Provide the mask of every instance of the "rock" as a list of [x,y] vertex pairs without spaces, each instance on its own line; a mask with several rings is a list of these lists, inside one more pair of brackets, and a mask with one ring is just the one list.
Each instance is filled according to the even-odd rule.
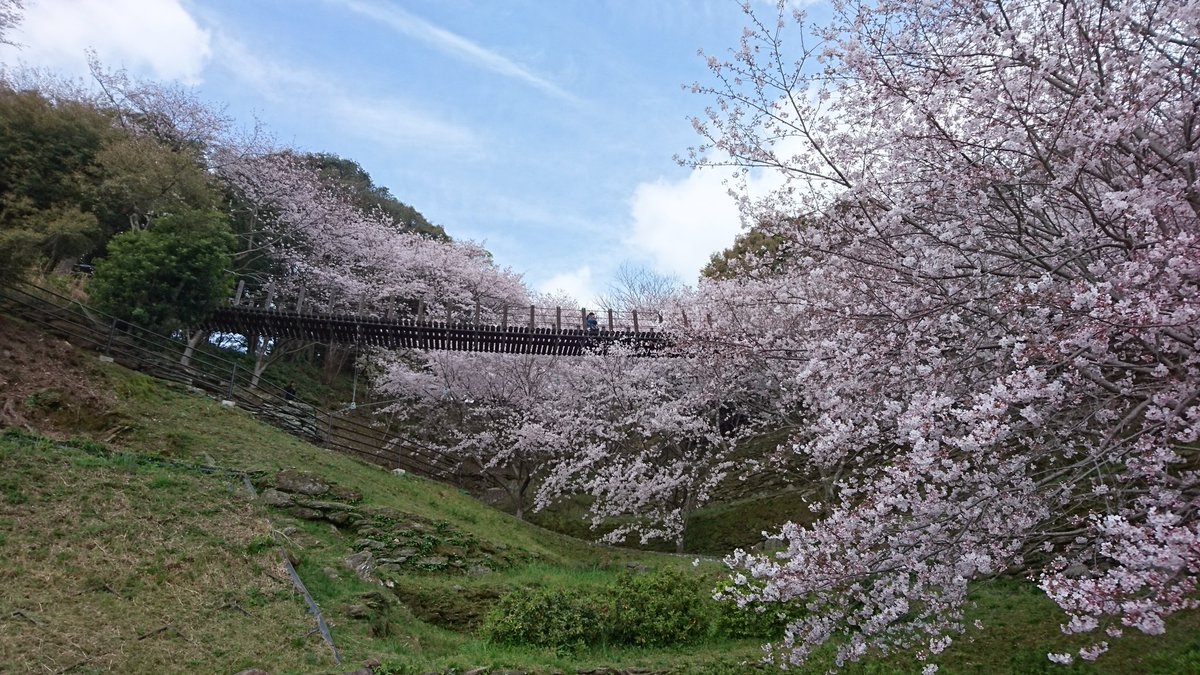
[[405,469],[400,468],[392,469],[392,474],[398,476],[402,477],[407,473]]
[[346,502],[356,503],[362,500],[362,493],[352,489],[339,486],[331,486],[328,494],[331,498]]
[[494,571],[484,565],[478,564],[473,564],[468,570],[468,574],[472,576],[486,576]]
[[[236,407],[237,405],[236,401],[230,400],[222,400],[221,405],[225,407]],[[102,362],[105,357],[101,357]],[[111,363],[111,358],[110,361]]]
[[487,667],[479,667],[464,672],[463,675],[484,675],[490,672],[490,669]]
[[315,496],[322,495],[329,491],[330,487],[322,478],[312,473],[289,469],[277,473],[275,479],[275,485],[278,490],[285,492]]
[[354,546],[356,549],[378,551],[385,548],[385,544],[379,541],[367,538],[362,538],[355,541]]
[[416,560],[414,564],[421,567],[438,568],[446,566],[449,561],[445,556],[429,556]]
[[239,672],[237,675],[270,675],[268,671],[263,670],[255,668],[251,668]]
[[314,509],[302,507],[293,507],[287,512],[294,517],[305,520],[322,520],[326,515],[322,512]]
[[371,657],[364,661],[363,666],[373,671],[382,666],[382,660],[375,657]]
[[281,508],[290,506],[294,503],[291,495],[281,492],[274,488],[268,488],[261,493],[260,498],[264,504]]
[[326,576],[333,580],[339,580],[340,578],[338,571],[331,567],[324,567],[322,571],[326,574]]
[[331,523],[338,526],[344,526],[358,518],[357,514],[349,511],[333,511],[325,513],[325,519]]
[[353,619],[368,619],[371,615],[371,610],[366,605],[360,604],[353,604],[345,607],[344,612],[347,616]]
[[369,581],[374,573],[376,566],[373,554],[369,551],[362,551],[344,559],[343,564],[363,580]]

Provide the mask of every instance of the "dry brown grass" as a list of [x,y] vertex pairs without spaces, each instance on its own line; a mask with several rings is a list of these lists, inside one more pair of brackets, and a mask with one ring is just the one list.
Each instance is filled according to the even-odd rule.
[[269,524],[258,509],[227,479],[140,463],[129,456],[108,456],[12,434],[0,438],[0,475],[5,476],[0,499],[0,585],[5,589],[0,604],[0,672],[233,672],[253,666],[274,670],[297,671],[333,665],[328,651],[318,636],[308,634],[314,624],[294,593],[269,538]]

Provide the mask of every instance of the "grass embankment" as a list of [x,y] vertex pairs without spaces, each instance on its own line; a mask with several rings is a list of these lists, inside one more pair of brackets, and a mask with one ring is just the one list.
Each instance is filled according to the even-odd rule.
[[[62,385],[25,395],[19,417],[65,441],[12,430],[0,436],[0,656],[0,672],[234,672],[254,666],[274,672],[345,672],[374,657],[382,663],[377,672],[460,672],[481,666],[540,672],[641,668],[677,672],[747,672],[760,653],[755,640],[704,639],[682,647],[642,648],[617,645],[564,649],[499,645],[480,637],[482,615],[514,588],[604,593],[633,568],[671,568],[715,579],[713,565],[694,570],[687,559],[601,547],[529,526],[444,485],[409,476],[398,476],[306,444],[258,423],[246,413],[86,358],[74,364],[94,392],[85,399]],[[1200,615],[1177,617],[1166,637],[1117,639],[1099,664],[1062,668],[1047,662],[1045,654],[1079,645],[1059,632],[1062,615],[1027,582],[979,584],[967,622],[982,620],[985,631],[969,630],[940,660],[943,673],[1200,673]],[[272,507],[251,498],[238,477],[198,470],[208,463],[248,472],[260,489],[272,486],[281,470],[294,468],[319,476],[334,488],[320,499],[323,516],[298,497],[291,506]],[[785,497],[714,506],[692,522],[711,546],[749,523],[771,520],[791,507]],[[287,579],[278,551],[283,545],[330,624],[345,665],[337,666]],[[918,663],[906,657],[851,666],[858,673],[918,672]],[[373,581],[364,581],[345,565],[347,557],[365,549],[375,550]],[[824,672],[826,660],[807,670]]]

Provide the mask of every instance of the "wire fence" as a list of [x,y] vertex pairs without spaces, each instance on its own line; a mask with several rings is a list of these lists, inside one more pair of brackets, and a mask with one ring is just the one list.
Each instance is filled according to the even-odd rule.
[[276,427],[305,440],[392,469],[397,468],[461,486],[469,482],[457,463],[430,445],[411,439],[384,417],[357,414],[352,410],[324,410],[294,398],[283,386],[258,378],[238,359],[201,348],[190,348],[184,339],[158,334],[98,311],[51,290],[25,283],[0,286],[0,311],[39,326],[75,346],[98,353],[101,357],[150,376],[230,401]]

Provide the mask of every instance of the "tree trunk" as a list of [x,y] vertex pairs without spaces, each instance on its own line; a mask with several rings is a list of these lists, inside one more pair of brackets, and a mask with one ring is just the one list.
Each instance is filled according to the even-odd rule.
[[185,367],[189,366],[192,357],[196,348],[200,342],[208,337],[209,332],[205,330],[196,330],[190,334],[186,347],[181,359],[181,364]]

